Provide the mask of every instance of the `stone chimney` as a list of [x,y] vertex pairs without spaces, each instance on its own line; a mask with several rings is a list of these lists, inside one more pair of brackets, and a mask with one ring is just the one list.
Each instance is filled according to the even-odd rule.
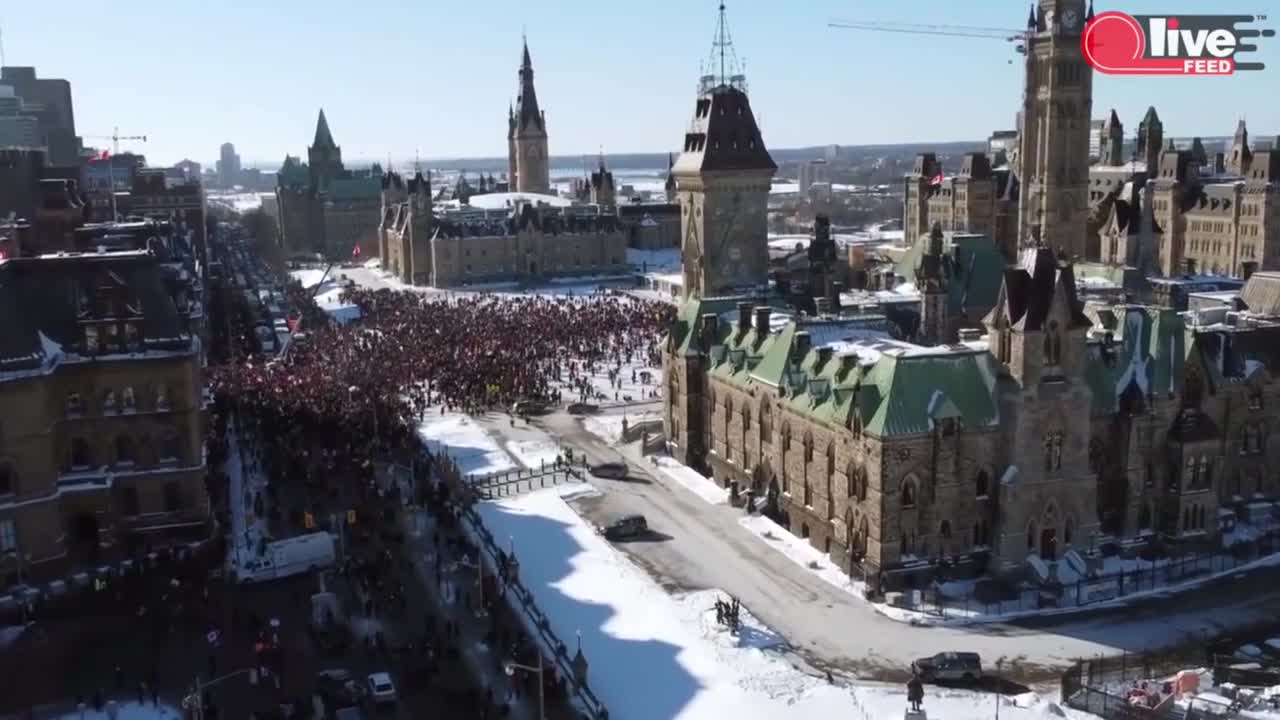
[[771,309],[767,306],[759,306],[754,309],[755,327],[758,334],[762,337],[768,334],[770,330]]
[[714,343],[717,336],[718,326],[718,316],[713,313],[707,313],[702,316],[702,323],[700,339],[704,350],[709,350]]
[[812,346],[811,335],[806,331],[797,331],[794,337],[794,343],[793,348],[795,361],[799,363],[808,353]]
[[737,304],[738,316],[738,332],[745,333],[751,329],[752,311],[752,304],[748,302],[740,302]]

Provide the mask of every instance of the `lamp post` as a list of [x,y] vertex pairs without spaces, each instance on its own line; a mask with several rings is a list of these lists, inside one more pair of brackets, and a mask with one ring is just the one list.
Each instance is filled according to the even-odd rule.
[[538,678],[539,720],[545,720],[544,686],[542,654],[538,652],[538,663],[536,667],[520,664],[513,661],[509,661],[504,664],[504,672],[509,676],[514,676],[516,670],[522,670],[536,673]]

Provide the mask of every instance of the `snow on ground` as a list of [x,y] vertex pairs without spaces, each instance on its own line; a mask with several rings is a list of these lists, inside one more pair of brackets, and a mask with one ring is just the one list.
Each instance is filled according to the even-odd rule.
[[742,526],[798,565],[804,566],[827,583],[863,598],[864,584],[853,580],[823,553],[810,545],[808,541],[798,537],[768,518],[761,515],[744,516],[739,522]]
[[459,471],[464,475],[471,474],[484,475],[511,470],[517,467],[511,457],[498,446],[472,418],[460,413],[439,414],[428,411],[418,425],[418,435],[432,452],[444,452],[457,463]]
[[269,536],[266,517],[255,516],[253,499],[261,493],[265,509],[267,479],[251,461],[247,467],[244,460],[253,460],[248,456],[249,450],[242,450],[242,441],[234,425],[228,433],[228,454],[224,470],[228,474],[231,517],[231,534],[232,548],[228,555],[228,561],[233,568],[256,557],[257,549],[261,541]]
[[325,276],[325,270],[318,268],[307,268],[309,269],[294,270],[289,273],[292,278],[296,280],[305,288],[311,288],[320,283]]
[[315,293],[314,297],[316,304],[338,323],[345,324],[362,316],[358,306],[341,299],[344,282],[332,271],[326,276],[324,269],[310,268],[292,271],[290,275],[308,289],[313,289]]
[[[833,684],[798,670],[784,655],[785,641],[751,615],[750,608],[744,608],[741,631],[735,636],[716,622],[713,602],[721,593],[709,590],[673,597],[590,528],[563,499],[560,487],[476,506],[490,532],[512,538],[520,561],[520,574],[557,635],[570,643],[570,655],[575,651],[575,634],[580,633],[582,651],[589,664],[589,685],[617,720],[668,718],[683,720],[777,720],[845,717],[860,720],[887,720],[899,718],[905,708],[905,688],[898,686]],[[965,720],[990,717],[996,698],[985,694],[929,688],[925,706],[934,717]],[[1047,715],[1083,716],[1051,706],[1030,695],[1004,699],[1002,713],[1010,720],[1042,720]],[[538,551],[520,553],[522,547]]]
[[634,414],[616,414],[589,416],[583,419],[584,429],[609,443],[614,445],[622,443],[622,426],[624,421],[633,426],[637,423],[658,420],[661,416],[655,412],[642,412]]
[[727,502],[729,493],[728,489],[719,486],[711,479],[670,457],[654,455],[655,467],[665,476],[676,482],[705,501],[712,504],[723,504]]
[[517,459],[524,467],[532,469],[539,469],[547,465],[553,465],[562,452],[558,444],[551,440],[530,440],[526,441],[510,441],[505,444],[509,453]]
[[184,717],[181,711],[169,705],[161,705],[141,704],[130,701],[126,701],[120,704],[118,714],[112,716],[105,711],[96,711],[91,708],[83,710],[73,710],[55,716],[55,720],[176,720]]
[[666,248],[654,250],[649,250],[633,248],[626,248],[627,263],[647,272],[667,270],[679,272],[681,265],[681,252],[679,248]]

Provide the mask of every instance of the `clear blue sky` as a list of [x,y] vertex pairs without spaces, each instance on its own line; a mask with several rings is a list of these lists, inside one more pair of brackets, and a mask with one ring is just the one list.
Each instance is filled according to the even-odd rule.
[[[157,164],[188,157],[208,163],[224,140],[234,142],[246,162],[278,163],[285,153],[302,154],[313,135],[317,109],[323,106],[336,139],[348,158],[463,157],[505,155],[506,105],[516,90],[522,26],[527,31],[553,154],[664,151],[678,146],[691,113],[699,64],[708,54],[716,19],[715,0],[553,0],[548,1],[342,0],[157,0],[26,2],[0,5],[6,63],[36,66],[40,75],[70,79],[80,134],[148,134],[150,142],[136,147]],[[752,100],[770,147],[980,139],[996,128],[1012,128],[1019,99],[1021,66],[1009,45],[994,41],[828,29],[829,18],[1022,27],[1030,3],[1017,0],[801,0],[786,2],[728,0],[730,25],[739,55],[746,58]],[[1095,116],[1114,106],[1131,134],[1148,104],[1156,104],[1169,135],[1228,135],[1243,114],[1256,137],[1280,134],[1280,38],[1272,38],[1259,53],[1271,68],[1230,78],[1095,78]],[[1131,0],[1097,7],[1139,14],[1191,11],[1206,4],[1187,0]],[[1214,0],[1214,12],[1266,13],[1272,0]]]

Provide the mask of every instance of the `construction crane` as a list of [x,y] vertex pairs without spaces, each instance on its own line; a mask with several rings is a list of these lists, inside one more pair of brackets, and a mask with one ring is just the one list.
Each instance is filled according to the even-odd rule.
[[112,135],[91,135],[83,136],[89,139],[108,139],[112,141],[112,155],[119,154],[119,144],[121,140],[147,142],[147,135],[123,136],[119,134],[118,126],[113,129]]
[[[135,140],[143,142],[147,142],[147,136],[143,135],[131,136],[121,136],[117,125],[110,136],[101,136],[89,135],[84,137],[95,139],[110,139],[112,143],[111,155],[119,155],[119,141],[124,140]],[[109,159],[108,163],[109,185],[111,196],[111,209],[113,222],[118,221],[119,217],[117,210],[116,188],[114,182],[114,159]]]
[[864,22],[855,21],[833,20],[828,22],[827,26],[833,28],[896,33],[959,37],[994,40],[1015,43],[1015,50],[1019,53],[1025,53],[1028,31],[996,27],[957,25],[931,24],[868,21]]

